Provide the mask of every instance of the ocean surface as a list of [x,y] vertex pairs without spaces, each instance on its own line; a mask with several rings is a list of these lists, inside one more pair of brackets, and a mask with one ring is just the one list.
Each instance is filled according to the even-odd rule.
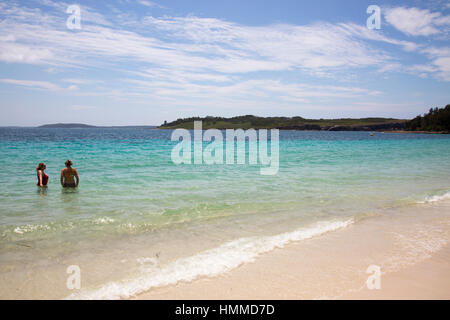
[[[359,220],[421,203],[430,203],[450,198],[450,135],[375,133],[371,136],[368,132],[328,132],[280,131],[279,152],[279,172],[275,175],[260,175],[260,165],[199,165],[173,164],[170,153],[177,142],[171,141],[171,130],[161,130],[120,128],[58,129],[26,128],[0,128],[0,288],[0,297],[77,298],[127,298],[153,288],[207,276],[220,275],[278,247],[342,228]],[[71,159],[80,176],[79,189],[63,191],[58,180],[66,159]],[[80,266],[82,290],[69,290],[66,285],[67,269],[71,265]],[[38,189],[35,166],[44,161],[50,178],[48,188]]]

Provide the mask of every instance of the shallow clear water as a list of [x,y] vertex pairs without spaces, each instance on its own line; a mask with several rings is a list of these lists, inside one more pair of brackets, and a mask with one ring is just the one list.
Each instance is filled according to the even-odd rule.
[[[362,216],[376,214],[383,209],[414,204],[434,196],[445,196],[450,189],[450,135],[438,135],[375,133],[373,137],[367,132],[324,132],[280,131],[280,167],[277,175],[269,176],[259,175],[260,165],[174,165],[171,159],[171,149],[178,143],[170,141],[171,131],[138,129],[68,129],[0,128],[0,254],[2,266],[0,273],[6,270],[17,270],[19,265],[61,256],[69,251],[81,256],[103,241],[111,245],[109,254],[118,260],[131,247],[137,250],[145,243],[169,262],[215,247],[242,237],[274,235],[292,231],[315,222],[344,221]],[[59,173],[66,159],[71,159],[80,175],[80,187],[76,190],[62,190],[59,184]],[[48,189],[38,190],[35,168],[40,161],[47,164],[46,172],[50,177]],[[31,248],[35,248],[31,256],[24,253]],[[124,275],[115,274],[118,279]]]

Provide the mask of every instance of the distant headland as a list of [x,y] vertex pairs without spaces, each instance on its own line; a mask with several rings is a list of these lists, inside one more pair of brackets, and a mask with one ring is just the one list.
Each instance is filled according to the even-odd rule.
[[406,119],[382,118],[375,117],[354,119],[352,118],[330,119],[308,119],[297,116],[295,117],[261,117],[252,115],[238,116],[229,118],[208,116],[206,117],[193,117],[181,119],[170,122],[165,122],[157,128],[159,129],[175,129],[180,128],[189,129],[193,129],[194,125],[194,121],[202,121],[202,129],[208,129],[212,128],[221,129],[247,129],[251,128],[258,129],[302,130],[321,131],[380,131],[403,132],[450,133],[450,104],[443,108],[431,108],[428,113],[410,120]]

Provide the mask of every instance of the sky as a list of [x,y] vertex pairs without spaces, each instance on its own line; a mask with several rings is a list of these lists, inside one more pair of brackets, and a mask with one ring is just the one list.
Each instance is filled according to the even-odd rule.
[[[156,125],[179,118],[194,116],[232,116],[252,114],[259,116],[299,116],[307,118],[379,117],[412,118],[427,111],[431,107],[442,107],[450,103],[450,1],[431,0],[425,1],[369,1],[229,0],[225,1],[211,0],[122,0],[69,2],[46,0],[0,1],[0,126],[32,126],[50,123],[83,123],[95,125]],[[373,11],[366,12],[370,4],[380,7],[380,28],[369,28]],[[73,6],[79,9],[79,17]]]

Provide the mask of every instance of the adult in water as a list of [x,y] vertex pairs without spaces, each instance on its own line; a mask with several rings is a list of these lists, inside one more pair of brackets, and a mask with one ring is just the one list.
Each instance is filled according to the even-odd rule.
[[36,168],[37,175],[38,181],[37,186],[42,187],[46,187],[48,182],[49,176],[43,171],[47,168],[46,167],[45,163],[39,163],[39,164]]
[[66,168],[62,169],[61,172],[60,180],[61,184],[64,188],[74,188],[78,186],[79,182],[79,177],[76,169],[72,167],[72,161],[68,159],[65,163]]

